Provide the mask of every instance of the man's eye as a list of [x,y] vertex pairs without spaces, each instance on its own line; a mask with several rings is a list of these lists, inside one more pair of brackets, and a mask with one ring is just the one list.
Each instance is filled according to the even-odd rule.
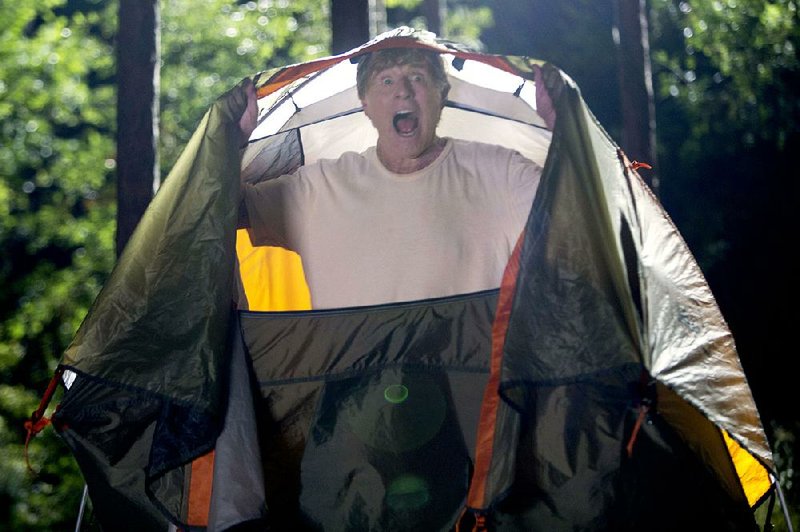
[[424,76],[421,74],[412,74],[411,76],[411,80],[415,82],[420,82],[424,81]]
[[394,81],[390,78],[385,78],[381,79],[381,84],[386,85],[391,85],[393,82]]

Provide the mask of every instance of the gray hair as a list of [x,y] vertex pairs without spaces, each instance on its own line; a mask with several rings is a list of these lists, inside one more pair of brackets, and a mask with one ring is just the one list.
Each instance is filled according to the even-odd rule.
[[357,89],[359,98],[363,99],[366,93],[369,80],[374,73],[399,65],[420,64],[427,66],[432,74],[434,84],[440,90],[442,101],[445,101],[450,88],[444,68],[443,61],[440,54],[433,51],[417,48],[399,47],[401,48],[388,48],[365,54],[359,61],[357,69]]

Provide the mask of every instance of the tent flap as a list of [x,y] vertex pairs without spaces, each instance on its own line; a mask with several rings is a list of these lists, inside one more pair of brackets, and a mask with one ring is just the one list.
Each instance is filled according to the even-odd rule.
[[101,521],[119,528],[117,502],[130,509],[130,518],[120,522],[134,530],[152,529],[153,521],[180,521],[183,507],[184,464],[212,449],[221,428],[226,405],[229,362],[227,339],[234,283],[235,237],[238,202],[239,135],[237,122],[245,103],[243,91],[238,87],[217,101],[205,117],[136,229],[107,282],[60,363],[77,374],[76,382],[68,389],[54,420],[82,464]]

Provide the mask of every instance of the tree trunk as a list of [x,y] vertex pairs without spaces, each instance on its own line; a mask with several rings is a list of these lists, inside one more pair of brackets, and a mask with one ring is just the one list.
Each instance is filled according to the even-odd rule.
[[444,25],[446,14],[446,0],[423,0],[422,10],[427,23],[427,29],[439,36],[443,36],[445,30]]
[[117,254],[120,254],[149,203],[159,182],[158,156],[157,151],[159,102],[158,104],[160,47],[159,26],[159,0],[120,0],[118,16],[117,71],[117,225],[116,244]]
[[643,176],[657,195],[659,185],[656,164],[656,127],[651,64],[649,52],[649,39],[646,0],[616,0],[616,16],[615,41],[617,45],[623,124],[621,146],[630,159],[649,164],[655,169],[643,172]]
[[331,0],[332,54],[344,53],[370,40],[370,0]]

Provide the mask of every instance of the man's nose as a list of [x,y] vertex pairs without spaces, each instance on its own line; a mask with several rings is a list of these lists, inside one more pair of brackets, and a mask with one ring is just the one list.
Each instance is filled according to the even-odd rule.
[[396,96],[399,97],[405,98],[413,96],[414,92],[412,83],[410,79],[403,77],[397,85]]

